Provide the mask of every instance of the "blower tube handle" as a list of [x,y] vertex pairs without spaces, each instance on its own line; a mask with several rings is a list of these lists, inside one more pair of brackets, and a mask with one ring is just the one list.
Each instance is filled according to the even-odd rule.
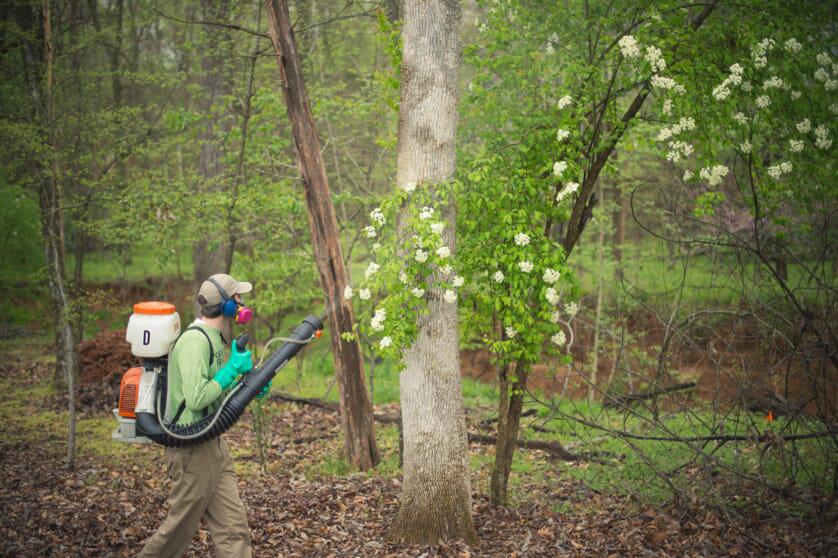
[[244,352],[246,346],[249,341],[249,334],[245,333],[235,340],[237,350],[240,352]]

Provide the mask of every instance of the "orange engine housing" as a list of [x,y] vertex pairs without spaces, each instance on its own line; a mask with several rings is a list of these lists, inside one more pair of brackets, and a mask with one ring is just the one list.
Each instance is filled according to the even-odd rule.
[[135,412],[141,379],[143,372],[143,367],[135,367],[127,370],[122,379],[120,384],[119,407],[118,415],[127,418],[136,418]]

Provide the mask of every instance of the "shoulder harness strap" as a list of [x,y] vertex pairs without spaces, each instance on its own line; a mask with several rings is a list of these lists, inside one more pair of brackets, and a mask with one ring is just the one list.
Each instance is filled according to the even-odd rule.
[[[211,367],[214,361],[214,356],[212,348],[212,344],[208,334],[202,328],[195,326],[190,326],[183,331],[178,337],[175,344],[179,341],[180,337],[188,331],[193,330],[200,331],[207,341],[209,349],[209,367]],[[169,424],[176,424],[186,407],[185,400],[181,402],[175,415]],[[208,414],[206,406],[203,410],[204,417]]]

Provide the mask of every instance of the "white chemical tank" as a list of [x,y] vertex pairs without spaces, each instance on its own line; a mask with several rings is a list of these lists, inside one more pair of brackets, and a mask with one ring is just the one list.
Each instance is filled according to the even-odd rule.
[[180,318],[174,305],[164,302],[152,301],[136,303],[133,308],[134,313],[130,316],[126,333],[126,339],[131,345],[131,350],[133,355],[144,358],[157,358],[167,356],[180,333]]

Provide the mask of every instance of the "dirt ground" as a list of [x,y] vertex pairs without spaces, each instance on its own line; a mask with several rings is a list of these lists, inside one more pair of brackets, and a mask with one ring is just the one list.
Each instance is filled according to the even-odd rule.
[[[552,473],[542,481],[517,489],[526,496],[510,508],[491,507],[483,490],[488,470],[474,472],[473,512],[479,543],[474,546],[458,543],[423,546],[402,545],[388,540],[388,528],[398,509],[400,478],[361,474],[312,476],[309,465],[335,453],[341,436],[337,415],[314,407],[272,402],[273,411],[266,440],[269,460],[268,474],[258,474],[256,447],[250,412],[225,436],[237,457],[240,493],[247,506],[255,556],[424,556],[738,556],[826,556],[837,549],[828,545],[837,538],[786,518],[778,523],[764,510],[734,517],[697,506],[652,508],[624,498],[597,493],[580,482]],[[81,453],[75,471],[64,469],[65,443],[61,428],[27,427],[25,418],[0,424],[0,509],[0,556],[134,556],[165,516],[168,486],[159,446],[142,446],[132,459],[117,459],[93,452]],[[49,368],[24,369],[21,363],[0,368],[0,377],[33,383],[45,380]],[[193,540],[187,556],[212,556],[211,538],[203,527]],[[86,416],[106,416],[95,404],[87,407]],[[51,408],[55,402],[27,401],[36,408]],[[471,445],[472,454],[491,452],[486,446]],[[2,391],[0,405],[16,404]],[[548,459],[545,455],[535,452],[537,459]]]

